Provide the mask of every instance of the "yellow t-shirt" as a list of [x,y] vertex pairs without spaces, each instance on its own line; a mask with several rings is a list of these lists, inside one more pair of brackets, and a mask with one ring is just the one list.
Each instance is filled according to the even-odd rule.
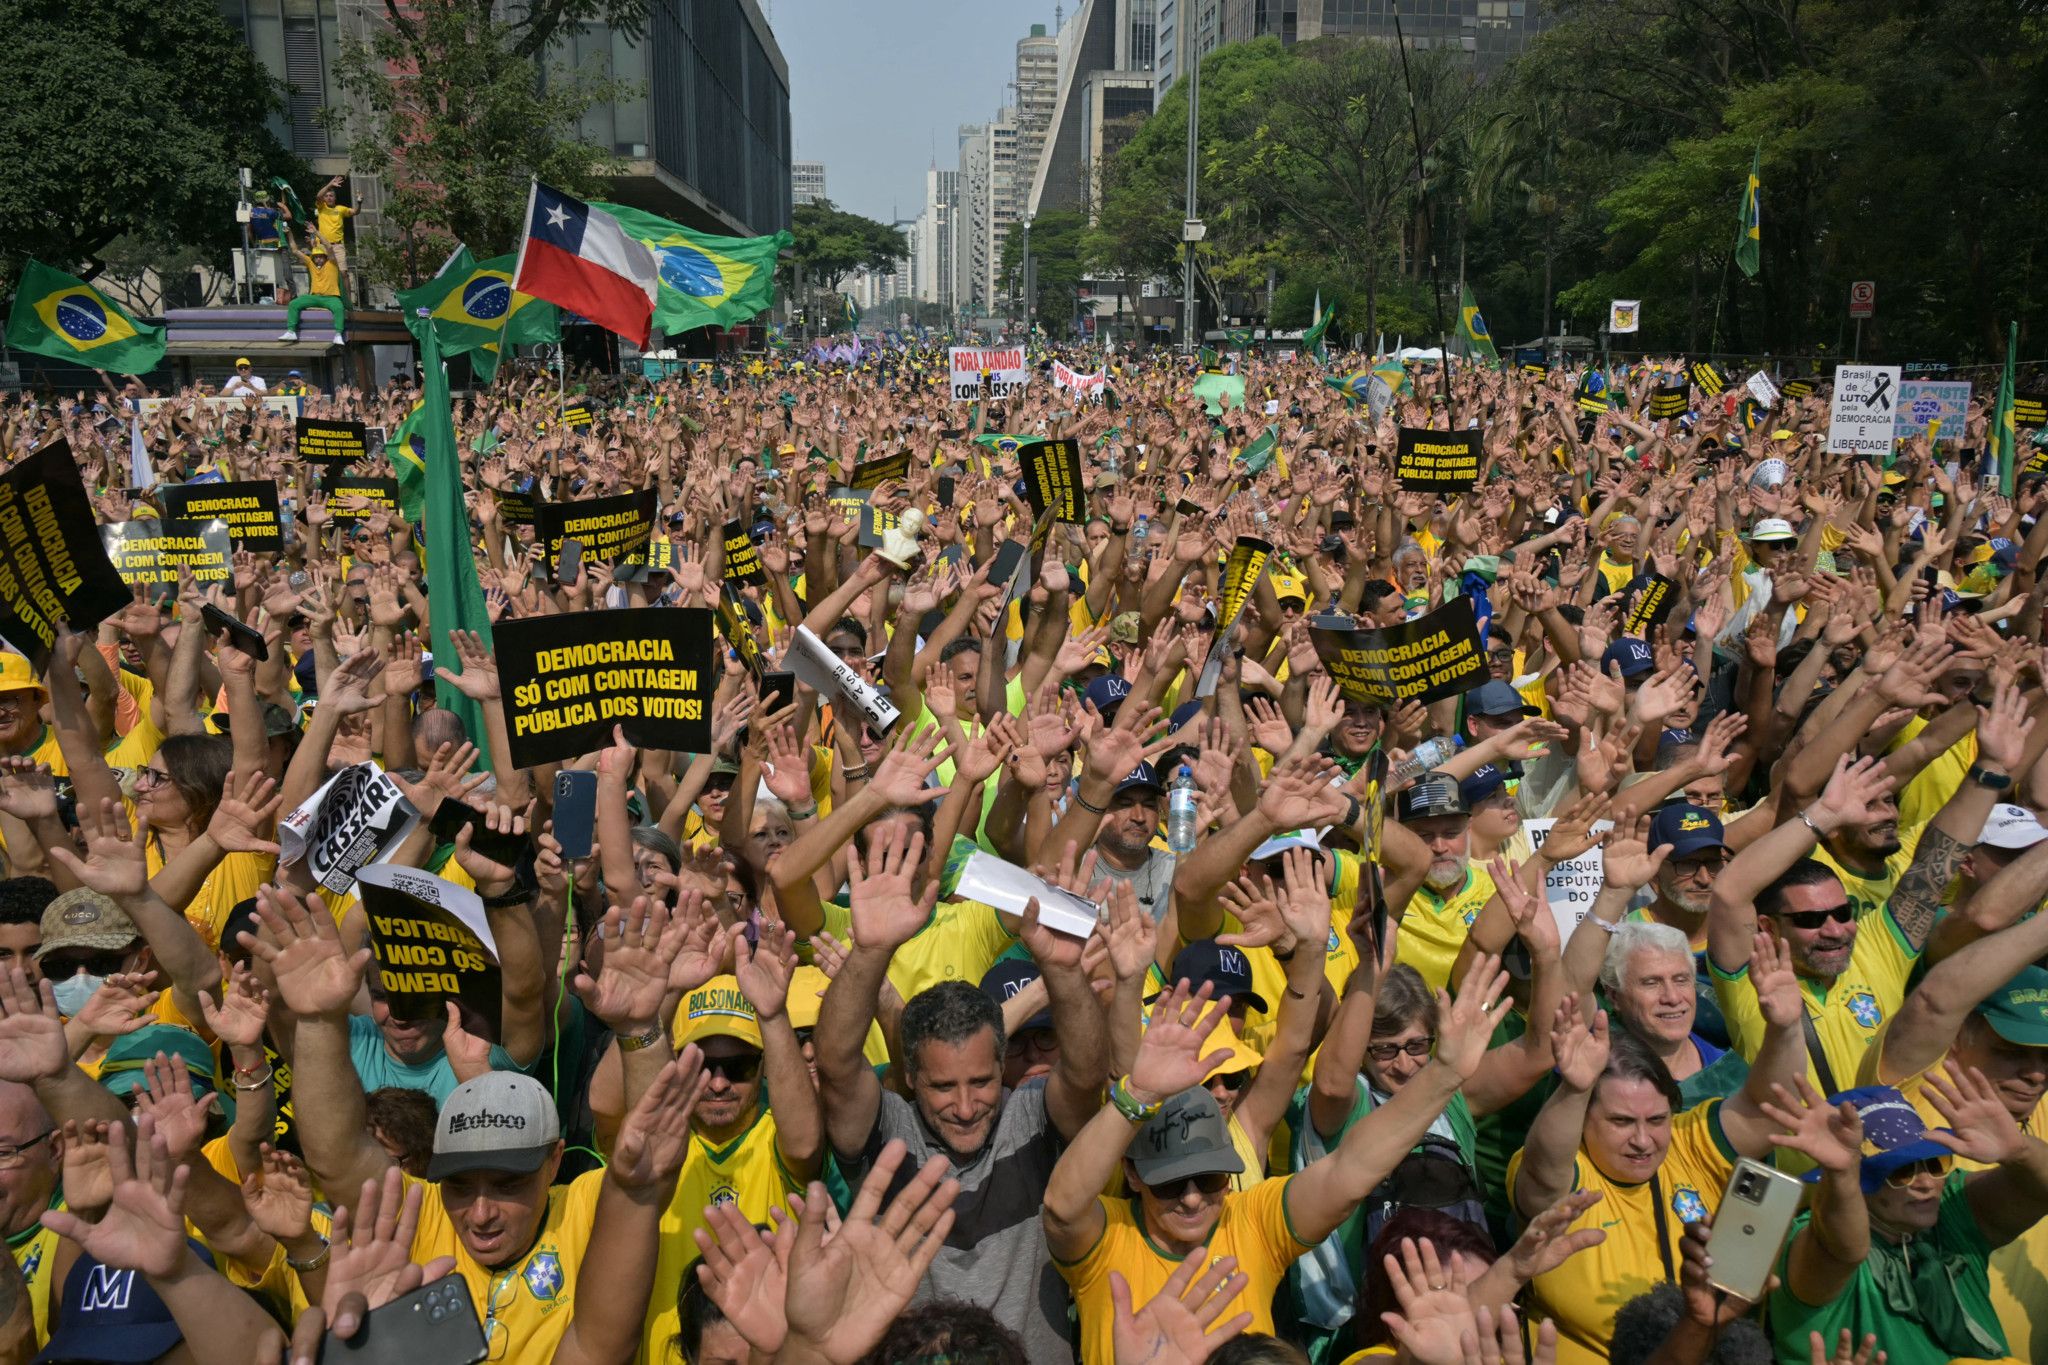
[[[1577,1253],[1533,1282],[1539,1315],[1557,1321],[1559,1365],[1605,1365],[1614,1321],[1622,1307],[1660,1282],[1675,1281],[1685,1225],[1712,1215],[1738,1156],[1721,1130],[1718,1099],[1673,1117],[1667,1156],[1652,1181],[1630,1186],[1609,1179],[1582,1149],[1575,1157],[1572,1190],[1597,1190],[1604,1196],[1572,1224],[1572,1231],[1596,1227],[1607,1233],[1604,1242]],[[1512,1200],[1526,1150],[1516,1152],[1507,1169],[1507,1188]]]
[[[259,887],[272,883],[276,878],[277,855],[245,852],[230,852],[225,855],[203,881],[197,893],[187,905],[179,908],[212,949],[218,949],[220,935],[230,914],[236,905],[255,896]],[[145,842],[148,870],[152,878],[162,871],[165,861],[160,841],[152,834]]]
[[675,1343],[679,1329],[677,1303],[683,1272],[700,1256],[692,1231],[704,1226],[704,1209],[710,1205],[733,1205],[750,1224],[769,1225],[771,1208],[785,1207],[788,1196],[803,1188],[784,1167],[776,1147],[776,1122],[765,1107],[753,1125],[726,1145],[717,1148],[695,1131],[672,1199],[662,1215],[654,1283],[645,1320],[640,1362],[644,1365],[683,1361]]
[[1835,872],[1841,882],[1859,922],[1865,922],[1874,911],[1886,905],[1913,859],[1924,825],[1908,827],[1902,813],[1899,828],[1900,848],[1886,858],[1883,872],[1875,876],[1860,874],[1848,868],[1828,852],[1824,845],[1816,845],[1812,856]]
[[[994,907],[972,900],[940,900],[935,907],[930,922],[893,954],[887,972],[888,980],[905,1001],[940,981],[961,980],[976,985],[1000,955],[1016,942]],[[844,944],[853,943],[850,909],[827,902],[823,907],[824,929]]]
[[[49,1335],[48,1322],[54,1265],[60,1238],[48,1228],[37,1227],[20,1243],[12,1247],[14,1258],[29,1294],[38,1351],[47,1344]],[[66,1207],[60,1198],[52,1207],[61,1209]]]
[[352,206],[338,205],[316,205],[315,212],[317,230],[320,236],[332,245],[340,245],[343,240],[345,222],[357,212]]
[[1463,885],[1446,895],[1425,884],[1416,890],[1398,924],[1397,960],[1414,966],[1433,989],[1446,989],[1458,955],[1480,910],[1493,895],[1495,888],[1490,873],[1483,867],[1469,864]]
[[[1926,765],[1898,794],[1900,829],[1924,827],[1960,789],[1978,752],[1976,731],[1972,730]],[[1912,741],[1926,729],[1927,721],[1917,715],[1906,722],[1887,749],[1889,753]]]
[[[1099,1201],[1107,1222],[1095,1245],[1077,1261],[1053,1263],[1073,1294],[1079,1312],[1082,1365],[1115,1365],[1109,1271],[1118,1271],[1129,1283],[1133,1303],[1143,1305],[1158,1294],[1181,1261],[1158,1250],[1144,1230],[1132,1200],[1102,1197]],[[1225,1317],[1247,1310],[1253,1316],[1247,1332],[1273,1334],[1272,1305],[1288,1267],[1310,1248],[1289,1227],[1284,1198],[1291,1176],[1267,1179],[1245,1193],[1226,1193],[1218,1222],[1202,1254],[1207,1260],[1234,1255],[1249,1284],[1222,1310]]]
[[[1357,894],[1360,865],[1357,855],[1344,850],[1332,850],[1334,857],[1330,881],[1331,921],[1323,946],[1324,974],[1339,997],[1359,959],[1355,943],[1341,928],[1350,918]],[[1270,1048],[1277,1029],[1277,1010],[1285,992],[1286,972],[1268,947],[1245,949],[1255,991],[1273,1007],[1270,1013],[1251,1012],[1247,1016],[1244,1033],[1246,1043],[1264,1054]],[[1226,912],[1225,919],[1232,930],[1242,927]]]
[[1605,584],[1608,593],[1618,592],[1637,575],[1638,567],[1635,563],[1625,563],[1612,559],[1604,549],[1597,559],[1596,567]]
[[331,257],[322,262],[316,262],[309,257],[306,261],[309,278],[308,294],[339,298],[341,292],[339,268],[334,263]]
[[[1919,951],[1908,947],[1887,907],[1860,921],[1849,965],[1829,986],[1800,977],[1802,1000],[1828,1061],[1835,1085],[1825,1085],[1810,1057],[1808,1076],[1823,1094],[1844,1088],[1857,1076],[1884,1023],[1900,1008]],[[1735,1051],[1753,1062],[1761,1049],[1765,1025],[1746,964],[1736,973],[1726,973],[1709,959],[1709,968]]]
[[422,1184],[426,1193],[411,1248],[412,1259],[423,1264],[441,1255],[455,1257],[455,1273],[464,1277],[481,1322],[493,1324],[485,1329],[490,1360],[511,1365],[547,1365],[554,1360],[573,1314],[580,1267],[590,1242],[604,1171],[587,1172],[569,1184],[551,1187],[539,1236],[522,1259],[497,1272],[480,1265],[468,1252],[446,1211],[438,1183],[406,1179],[406,1185]]

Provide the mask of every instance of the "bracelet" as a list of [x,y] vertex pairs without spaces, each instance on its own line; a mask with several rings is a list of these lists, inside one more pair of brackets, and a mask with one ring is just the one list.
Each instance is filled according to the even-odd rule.
[[871,774],[871,770],[868,765],[862,764],[854,767],[850,767],[842,771],[841,776],[848,780],[858,780],[868,778]]
[[515,886],[513,890],[494,896],[480,897],[483,908],[487,910],[499,910],[527,906],[532,900],[535,893],[534,888]]
[[1086,811],[1103,817],[1108,813],[1107,808],[1094,805],[1085,797],[1077,786],[1073,797]]
[[288,1268],[300,1274],[306,1274],[320,1269],[326,1265],[331,1255],[331,1244],[323,1237],[320,1252],[305,1261],[294,1259],[287,1253],[285,1258]]
[[1347,793],[1348,808],[1342,824],[1347,829],[1357,826],[1362,814],[1362,805],[1357,797]]
[[242,1078],[245,1074],[239,1067],[233,1074],[233,1087],[238,1091],[249,1093],[259,1092],[270,1087],[274,1074],[274,1068],[266,1066],[260,1078],[253,1077],[245,1084]]
[[1970,780],[1978,785],[1995,792],[2008,791],[2014,783],[2010,774],[1995,773],[1974,763],[1969,769],[1967,775]]
[[1128,1076],[1115,1078],[1111,1083],[1108,1092],[1109,1101],[1126,1119],[1135,1124],[1147,1123],[1163,1109],[1163,1102],[1143,1103],[1128,1088]]
[[651,1047],[665,1035],[662,1025],[657,1022],[651,1029],[639,1035],[621,1035],[616,1038],[621,1053],[632,1053]]
[[1129,534],[1132,528],[1129,524],[1118,526],[1111,522],[1110,528],[1113,534],[1121,536]]
[[1801,823],[1806,825],[1815,837],[1816,841],[1823,841],[1825,837],[1824,832],[1811,819],[1805,810],[1803,809],[1797,812],[1797,817]]
[[817,814],[818,805],[814,802],[801,808],[793,807],[786,807],[786,811],[792,820],[811,818]]

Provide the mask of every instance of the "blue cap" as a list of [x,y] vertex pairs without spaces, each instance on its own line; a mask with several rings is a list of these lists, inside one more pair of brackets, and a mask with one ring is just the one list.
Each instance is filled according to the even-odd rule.
[[1179,730],[1200,715],[1204,703],[1199,698],[1182,703],[1170,714],[1168,727],[1169,732]]
[[[1876,1192],[1890,1173],[1903,1166],[1931,1158],[1955,1156],[1954,1150],[1929,1138],[1929,1132],[1953,1132],[1949,1129],[1930,1129],[1914,1105],[1894,1086],[1866,1086],[1847,1090],[1828,1097],[1830,1107],[1847,1101],[1855,1108],[1863,1123],[1861,1186],[1865,1194]],[[1818,1181],[1821,1171],[1813,1170],[1801,1178],[1809,1182]]]
[[1165,784],[1160,778],[1156,769],[1149,763],[1141,762],[1117,784],[1111,795],[1117,796],[1134,789],[1148,788],[1163,794],[1166,790]]
[[1671,858],[1683,858],[1711,849],[1726,849],[1722,822],[1715,813],[1704,808],[1682,802],[1667,804],[1657,809],[1652,818],[1649,835],[1649,846],[1671,845]]
[[1604,652],[1601,661],[1601,672],[1608,673],[1610,665],[1618,665],[1621,678],[1631,678],[1647,674],[1655,669],[1654,653],[1649,644],[1640,638],[1624,636],[1613,641]]
[[287,377],[296,378],[301,377],[301,370],[293,369],[288,371]]
[[1465,708],[1468,716],[1498,717],[1505,716],[1535,716],[1541,714],[1540,709],[1527,704],[1522,695],[1507,683],[1496,680],[1490,680],[1465,694]]
[[[1042,975],[1036,963],[1028,957],[998,959],[980,980],[979,988],[1000,1006]],[[1053,1018],[1049,1007],[1018,1025],[1011,1032],[1053,1027]]]
[[1206,982],[1214,983],[1214,996],[1228,996],[1235,1003],[1247,1004],[1254,1010],[1263,1013],[1268,1011],[1268,1003],[1253,988],[1249,958],[1242,949],[1218,945],[1214,939],[1200,939],[1189,944],[1175,957],[1169,979],[1170,984],[1185,980],[1195,988]]
[[1466,805],[1470,807],[1491,796],[1503,788],[1509,775],[1497,765],[1488,762],[1460,781],[1458,790]]
[[1105,674],[1089,683],[1085,691],[1085,699],[1100,714],[1106,717],[1131,693],[1130,681],[1119,675]]
[[[59,1326],[35,1361],[89,1360],[147,1362],[166,1354],[185,1339],[169,1309],[140,1271],[115,1268],[81,1252],[67,1275],[62,1290]],[[200,1243],[188,1237],[187,1243],[209,1265],[215,1264],[211,1253]]]

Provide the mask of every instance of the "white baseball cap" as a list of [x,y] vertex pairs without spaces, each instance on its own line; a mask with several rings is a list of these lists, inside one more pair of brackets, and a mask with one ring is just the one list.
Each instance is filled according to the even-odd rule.
[[1321,851],[1321,844],[1317,832],[1312,829],[1301,829],[1272,836],[1263,842],[1252,852],[1247,861],[1254,862],[1278,856],[1291,849],[1299,848],[1314,851]]
[[1797,539],[1797,534],[1788,520],[1781,518],[1764,518],[1755,523],[1748,537],[1751,541],[1776,541]]
[[438,1182],[456,1174],[481,1170],[527,1175],[543,1166],[560,1136],[557,1110],[544,1085],[516,1072],[492,1071],[464,1083],[449,1094],[439,1113],[427,1178]]
[[2027,849],[2048,839],[2048,829],[2030,810],[2014,804],[2002,803],[1994,806],[1986,821],[1978,842],[2003,850],[2016,851]]

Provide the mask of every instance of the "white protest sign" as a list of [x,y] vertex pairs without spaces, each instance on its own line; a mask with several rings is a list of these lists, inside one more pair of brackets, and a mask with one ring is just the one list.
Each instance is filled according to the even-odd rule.
[[360,869],[357,880],[365,884],[402,892],[424,903],[447,911],[478,937],[495,961],[497,957],[496,944],[481,897],[474,891],[418,869],[397,865],[380,865]]
[[900,718],[900,712],[807,628],[800,625],[788,654],[788,667],[804,684],[835,702],[835,711],[857,711],[877,735],[885,734]]
[[1959,443],[1963,440],[1972,388],[1970,382],[1906,380],[1900,384],[1893,435],[1899,439],[1924,434],[1931,422],[1937,421],[1941,424],[1936,437],[1937,443]]
[[1746,382],[1747,389],[1760,403],[1769,406],[1777,402],[1780,396],[1779,390],[1768,373],[1760,370],[1751,375]]
[[1099,370],[1092,374],[1078,373],[1062,362],[1055,360],[1053,366],[1053,378],[1056,387],[1084,393],[1100,390],[1105,382],[1105,373]]
[[977,348],[971,347],[950,347],[948,353],[952,400],[971,401],[982,395],[982,376],[986,373],[988,380],[988,397],[1003,398],[1026,386],[1029,376],[1022,347]]
[[[1604,879],[1604,854],[1598,846],[1578,856],[1564,861],[1549,869],[1545,879],[1545,896],[1558,927],[1561,944],[1566,943],[1597,897]],[[1522,827],[1529,837],[1532,849],[1541,850],[1557,822],[1554,818],[1524,820]],[[1602,820],[1595,823],[1593,829],[1597,832],[1613,829],[1613,821]]]
[[1097,903],[1048,883],[1027,870],[978,850],[966,859],[955,886],[955,894],[1021,917],[1031,899],[1039,901],[1041,925],[1071,937],[1086,939],[1102,920],[1102,908]]
[[281,863],[291,865],[303,858],[317,883],[331,891],[344,894],[352,889],[359,869],[391,854],[419,822],[419,814],[392,780],[371,760],[342,769],[278,824]]
[[1897,366],[1869,366],[1843,365],[1836,368],[1831,405],[1827,452],[1884,456],[1892,448],[1902,369]]

